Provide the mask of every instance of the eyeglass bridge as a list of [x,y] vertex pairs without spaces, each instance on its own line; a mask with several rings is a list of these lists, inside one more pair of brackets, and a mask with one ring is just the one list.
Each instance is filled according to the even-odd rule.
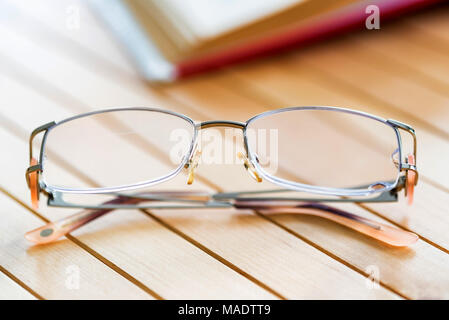
[[[207,121],[201,122],[196,125],[198,129],[204,129],[216,127],[228,127],[240,129],[244,129],[246,125],[245,123],[241,122],[222,120],[215,120],[211,121]],[[192,184],[194,180],[194,171],[198,166],[199,157],[201,156],[201,151],[197,149],[196,145],[191,157],[186,164],[185,167],[188,171],[188,177],[187,184]],[[239,159],[241,159],[245,168],[253,179],[254,179],[258,182],[262,182],[262,178],[260,176],[257,172],[253,164],[249,161],[248,157],[241,152],[239,152],[238,155]]]

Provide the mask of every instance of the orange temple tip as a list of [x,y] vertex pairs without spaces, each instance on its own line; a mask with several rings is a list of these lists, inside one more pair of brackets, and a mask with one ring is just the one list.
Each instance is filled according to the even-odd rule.
[[404,234],[402,237],[402,240],[396,240],[396,241],[391,243],[387,242],[385,242],[389,244],[396,247],[406,247],[410,246],[414,244],[419,240],[419,236],[411,232],[405,231],[402,232],[407,233],[407,235]]
[[[30,185],[29,185],[31,196],[31,204],[33,209],[36,210],[38,209],[39,201],[38,179],[38,175],[37,172],[33,172],[29,174],[29,181]],[[34,158],[32,158],[30,162],[31,167],[32,166],[37,165],[38,161]]]
[[312,215],[322,217],[338,223],[384,243],[396,247],[406,247],[412,245],[418,241],[419,237],[415,234],[411,232],[381,223],[365,218],[351,214],[344,216],[333,213],[331,210],[324,210],[309,208],[271,208],[269,209],[259,209],[258,211],[263,214],[279,214],[279,213]]
[[[408,169],[406,177],[407,180],[406,185],[407,191],[408,205],[412,205],[413,204],[414,194],[414,189],[416,182],[416,172],[413,171]],[[407,159],[409,164],[414,165],[415,165],[415,159],[413,155],[408,155]]]
[[53,223],[49,223],[41,227],[28,232],[25,235],[25,239],[35,244],[44,244],[56,241],[58,239],[64,235],[64,233],[58,232]]

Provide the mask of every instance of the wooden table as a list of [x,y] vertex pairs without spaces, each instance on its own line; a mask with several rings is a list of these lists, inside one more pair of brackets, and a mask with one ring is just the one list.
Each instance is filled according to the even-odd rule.
[[[141,80],[120,46],[82,1],[69,0],[47,1],[3,0],[0,6],[0,144],[1,148],[0,199],[0,298],[39,299],[76,299],[80,298],[111,299],[240,298],[257,299],[340,298],[373,299],[406,299],[449,298],[449,12],[447,8],[410,17],[387,26],[382,24],[382,31],[366,31],[301,50],[194,78],[169,86],[153,87]],[[30,131],[41,124],[90,110],[113,106],[157,106],[184,113],[197,120],[219,119],[244,120],[259,112],[288,105],[326,105],[347,106],[411,124],[416,128],[419,141],[418,157],[420,176],[413,207],[408,207],[402,198],[399,203],[343,206],[352,212],[417,233],[421,239],[410,248],[393,248],[334,223],[316,217],[268,216],[259,213],[230,210],[141,211],[123,210],[100,219],[52,245],[33,247],[22,236],[27,231],[64,216],[74,210],[48,208],[43,203],[38,211],[31,210],[24,175],[28,156],[27,141]],[[197,188],[222,189],[252,182],[241,166],[224,166],[202,165],[198,170]],[[80,12],[80,27],[73,29],[67,20],[74,9]],[[81,179],[73,172],[69,172],[61,166],[61,174],[70,179]],[[187,188],[185,182],[176,180],[178,187]],[[379,287],[373,286],[372,279],[379,280]]]

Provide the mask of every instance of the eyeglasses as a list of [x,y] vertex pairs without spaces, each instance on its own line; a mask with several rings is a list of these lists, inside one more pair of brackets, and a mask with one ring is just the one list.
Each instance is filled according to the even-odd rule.
[[[288,212],[318,215],[345,225],[391,245],[402,246],[415,242],[417,235],[354,215],[323,204],[327,202],[380,202],[397,201],[399,191],[404,189],[411,205],[418,176],[416,165],[416,136],[412,127],[398,121],[383,119],[366,113],[338,107],[315,106],[278,109],[257,115],[245,122],[227,121],[214,121],[196,122],[186,116],[170,111],[151,108],[118,108],[87,113],[57,122],[48,123],[34,130],[30,138],[30,167],[25,171],[33,206],[37,209],[40,193],[47,195],[49,206],[87,209],[81,212],[27,233],[26,238],[38,244],[51,242],[93,220],[115,209],[126,208],[223,208],[254,209],[264,213]],[[130,191],[154,186],[184,173],[188,184],[192,184],[195,178],[195,170],[202,156],[199,144],[200,133],[206,128],[225,127],[243,132],[243,148],[239,155],[249,174],[258,182],[265,180],[281,188],[273,190],[228,192],[158,191],[135,193]],[[70,182],[59,173],[61,161],[68,167],[94,179],[81,182]],[[107,196],[107,202],[91,204],[79,199],[93,194]],[[38,160],[33,156],[34,138],[43,133]],[[412,151],[404,152],[402,133],[408,133],[412,140]],[[279,196],[280,192],[304,192],[321,196],[311,197]],[[155,165],[155,156],[164,161]],[[75,195],[76,201],[67,200]]]

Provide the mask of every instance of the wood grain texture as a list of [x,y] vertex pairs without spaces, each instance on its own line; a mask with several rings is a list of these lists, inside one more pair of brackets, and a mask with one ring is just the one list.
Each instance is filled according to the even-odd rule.
[[0,290],[0,300],[35,300],[36,297],[8,276],[4,273],[0,271],[0,286],[3,290]]
[[[185,217],[169,225],[179,228],[190,224],[200,234],[188,233],[196,242],[201,237],[201,243],[221,257],[246,273],[252,275],[284,296],[292,298],[329,297],[333,296],[374,298],[375,297],[393,298],[396,297],[384,289],[379,291],[367,289],[364,277],[311,247],[289,234],[254,215],[250,226],[244,222],[245,232],[235,228],[235,220],[230,212],[205,212],[210,218],[206,228],[200,228],[193,218],[203,213],[184,211]],[[117,213],[82,230],[79,239],[91,247],[96,249],[120,267],[126,261],[127,270],[143,282],[150,281],[152,274],[156,274],[163,281],[159,289],[157,282],[151,285],[164,297],[201,297],[202,292],[212,298],[214,291],[220,297],[250,297],[249,293],[244,291],[237,286],[237,281],[228,279],[213,290],[209,287],[217,285],[219,277],[215,276],[208,279],[207,274],[211,272],[217,272],[217,267],[210,267],[205,270],[197,268],[199,264],[207,265],[191,253],[191,266],[197,274],[191,277],[194,281],[189,285],[178,285],[175,276],[180,275],[186,282],[186,271],[179,272],[180,265],[175,263],[166,263],[167,252],[171,252],[178,260],[184,248],[172,239],[164,239],[159,232],[145,232],[144,221],[132,224],[137,228],[134,232],[127,225],[127,219]],[[24,96],[33,100],[35,105],[41,105],[42,118],[49,114],[56,116],[58,112],[67,112],[49,101],[39,104],[39,97],[14,91],[12,86],[8,86],[10,95],[16,92],[14,101]],[[320,270],[322,274],[319,279],[307,282],[309,278],[303,271],[307,268],[312,271]],[[271,246],[278,250],[268,252],[264,242],[267,234],[271,235],[269,239]],[[45,208],[52,220],[61,209]],[[223,250],[222,243],[240,243],[238,252],[235,245],[227,246],[228,250]],[[149,251],[148,256],[142,248],[154,243],[154,249]],[[205,288],[190,291],[193,284],[205,286]],[[169,212],[158,212],[159,219],[164,219]],[[117,254],[117,250],[126,252],[125,248],[129,248],[124,258]],[[30,120],[35,121],[36,116],[22,119],[23,125]],[[138,216],[139,212],[127,211],[127,218],[132,215]],[[171,277],[167,277],[168,265],[174,272]],[[183,264],[184,268],[190,268],[188,259]],[[157,248],[161,243],[166,244],[169,248]],[[257,251],[265,253],[256,260]],[[126,240],[123,231],[123,227],[130,238]],[[172,184],[179,187],[181,183],[175,180]],[[346,291],[339,290],[345,282]],[[287,257],[284,252],[293,250]],[[232,287],[226,289],[226,282]],[[135,266],[130,260],[138,262]],[[26,156],[24,148],[23,153],[24,160]],[[141,268],[143,263],[148,268]],[[103,246],[100,251],[97,246]],[[294,277],[297,282],[291,282]],[[300,287],[296,283],[303,283]],[[19,149],[13,153],[18,154]],[[118,145],[119,141],[113,142]],[[66,180],[70,179],[68,174]]]
[[[74,114],[108,106],[159,106],[186,114],[197,120],[218,119],[245,120],[259,112],[287,105],[338,105],[349,106],[389,118],[395,118],[412,124],[418,131],[420,180],[414,207],[406,207],[405,203],[379,204],[360,207],[352,204],[342,205],[344,209],[381,222],[394,224],[418,233],[424,239],[408,250],[392,249],[338,225],[314,217],[266,216],[253,212],[185,210],[158,210],[146,213],[127,210],[120,211],[76,232],[74,237],[82,246],[63,240],[55,246],[70,245],[78,250],[93,250],[128,274],[131,281],[136,281],[165,298],[399,298],[446,298],[449,279],[447,275],[449,239],[445,231],[448,221],[446,210],[448,200],[449,182],[446,166],[449,155],[447,123],[447,62],[445,33],[447,13],[438,13],[435,22],[424,15],[404,24],[414,26],[411,34],[399,24],[375,35],[352,36],[300,52],[236,67],[232,70],[202,76],[163,88],[151,87],[139,80],[132,65],[105,29],[82,3],[62,0],[39,5],[23,1],[6,1],[10,14],[17,18],[0,22],[0,55],[6,63],[0,67],[2,91],[11,108],[1,110],[3,117],[1,142],[7,141],[11,154],[7,164],[10,169],[0,181],[21,181],[26,164],[16,160],[26,161],[26,132],[47,121],[61,119]],[[255,187],[241,166],[201,165],[195,187],[208,190]],[[66,28],[66,8],[73,4],[81,10],[81,28],[76,31]],[[374,266],[380,270],[381,290],[367,290],[365,277]],[[21,201],[27,203],[27,192],[24,185],[8,183],[3,186]],[[20,280],[46,293],[24,269],[19,269]],[[131,144],[118,141],[122,149],[138,153],[145,141]],[[61,163],[61,174],[69,181],[86,178],[77,172],[68,172]],[[61,216],[61,209],[45,208],[43,215],[52,220]],[[185,176],[171,182],[170,187],[184,187]],[[156,155],[151,165],[163,166],[163,160]],[[25,217],[36,218],[20,206]],[[53,297],[64,294],[55,289]],[[430,39],[442,40],[433,46]]]

